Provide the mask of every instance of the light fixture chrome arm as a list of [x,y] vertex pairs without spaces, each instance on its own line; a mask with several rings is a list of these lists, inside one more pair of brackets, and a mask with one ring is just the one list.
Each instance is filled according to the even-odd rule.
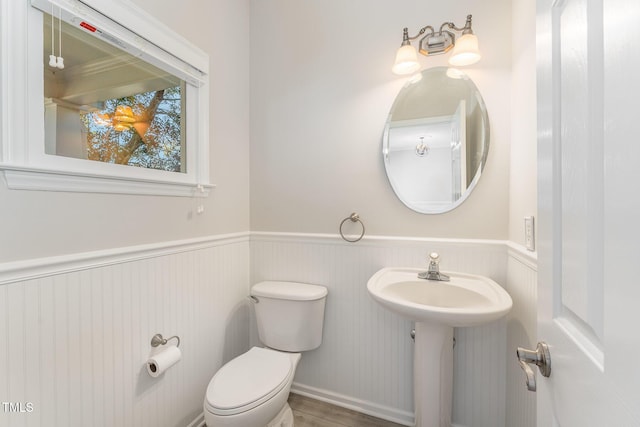
[[428,28],[432,31],[427,35],[432,35],[435,33],[435,29],[431,25],[427,25],[419,30],[417,34],[415,36],[411,37],[408,36],[408,29],[406,26],[403,30],[403,40],[402,45],[410,44],[409,42],[416,39],[421,36],[425,33]]
[[443,29],[446,25],[448,28],[462,33],[462,35],[467,34],[473,34],[472,27],[472,15],[467,15],[466,21],[464,27],[460,28],[456,27],[454,23],[453,22],[449,22],[443,23],[440,29],[440,33]]
[[[419,52],[425,56],[446,53],[453,48],[453,53],[449,61],[453,65],[457,66],[470,65],[478,61],[481,57],[478,48],[477,38],[474,34],[472,28],[472,15],[468,15],[464,27],[458,27],[452,22],[443,22],[437,32],[433,26],[428,25],[420,29],[415,36],[409,36],[408,28],[403,28],[403,39],[400,47],[396,55],[396,60],[392,70],[395,74],[411,74],[420,68],[417,58],[416,50],[411,45],[411,41],[415,40],[422,36],[419,42]],[[451,30],[461,33],[457,46],[455,34]]]

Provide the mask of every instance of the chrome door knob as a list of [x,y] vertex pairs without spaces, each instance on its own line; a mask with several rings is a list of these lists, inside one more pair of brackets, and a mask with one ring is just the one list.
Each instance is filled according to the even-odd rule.
[[526,377],[526,384],[529,391],[535,392],[537,387],[536,385],[535,374],[529,365],[534,365],[538,366],[540,373],[545,377],[549,377],[551,372],[551,360],[548,345],[543,342],[538,342],[536,350],[530,350],[519,347],[517,349],[517,356],[521,367],[525,373]]

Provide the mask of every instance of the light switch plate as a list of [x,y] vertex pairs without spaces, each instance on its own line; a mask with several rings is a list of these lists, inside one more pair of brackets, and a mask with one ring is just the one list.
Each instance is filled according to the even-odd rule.
[[529,216],[524,218],[525,240],[525,246],[527,250],[531,251],[535,251],[535,237],[534,220],[534,216]]

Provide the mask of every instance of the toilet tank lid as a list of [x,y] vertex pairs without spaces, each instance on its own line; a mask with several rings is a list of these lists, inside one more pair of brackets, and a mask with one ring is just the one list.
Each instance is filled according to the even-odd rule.
[[326,297],[328,291],[326,287],[322,286],[303,283],[282,281],[265,281],[255,284],[251,289],[251,295],[258,297],[265,297],[277,299],[292,300],[317,300]]

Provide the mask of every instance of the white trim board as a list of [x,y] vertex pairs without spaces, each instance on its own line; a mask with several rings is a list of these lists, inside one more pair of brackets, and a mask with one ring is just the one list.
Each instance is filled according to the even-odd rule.
[[186,426],[187,427],[206,427],[204,416],[204,412],[200,414],[193,420],[193,421]]
[[251,232],[247,231],[188,239],[71,254],[4,263],[0,263],[0,285],[42,277],[132,261],[199,249],[204,247],[219,246],[244,241],[269,241],[326,244],[334,244],[369,246],[383,246],[408,245],[423,246],[430,243],[436,243],[441,246],[484,246],[505,247],[508,255],[535,270],[537,263],[535,254],[512,242],[500,240],[423,238],[382,236],[366,236],[358,243],[349,243],[341,239],[338,234]]
[[198,238],[134,246],[50,257],[4,263],[0,263],[0,286],[16,282],[95,268],[110,265],[118,264],[206,248],[249,241],[249,232],[244,232],[230,234],[216,235]]
[[421,246],[427,243],[436,243],[442,246],[459,246],[463,245],[470,246],[505,246],[512,245],[517,248],[517,244],[503,240],[479,239],[438,238],[420,237],[396,236],[374,235],[365,235],[360,241],[353,243],[347,242],[341,238],[339,234],[303,233],[271,232],[265,232],[253,231],[251,234],[251,241],[305,242],[323,244],[337,244],[361,246],[381,246],[379,245],[391,246],[400,244]]

